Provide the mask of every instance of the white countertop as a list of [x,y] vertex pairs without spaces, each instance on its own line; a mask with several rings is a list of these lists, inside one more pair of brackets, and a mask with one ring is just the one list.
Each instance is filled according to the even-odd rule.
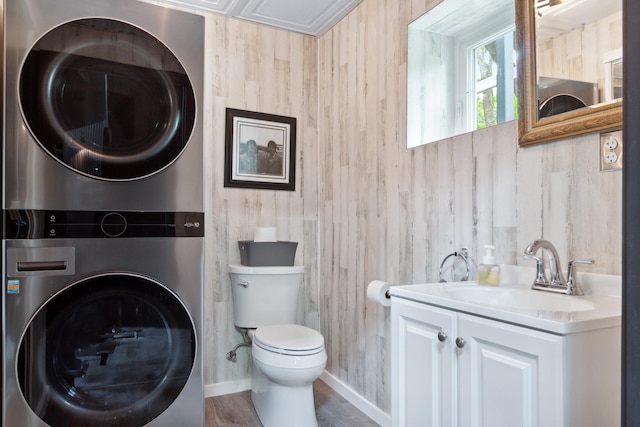
[[[391,286],[392,303],[395,298],[402,298],[524,326],[562,335],[601,328],[616,327],[621,326],[621,277],[617,276],[584,273],[577,276],[585,293],[583,296],[571,296],[530,289],[535,273],[534,268],[511,266],[501,266],[501,284],[497,288],[478,285],[474,282],[434,283]],[[464,291],[463,287],[476,287],[500,289],[500,292],[514,290],[513,295],[526,300],[527,294],[538,299],[547,297],[555,308],[551,310],[543,310],[527,307],[526,301],[522,301],[525,307],[497,305],[456,298],[451,291],[452,286]],[[563,305],[566,300],[566,309],[557,307]],[[589,305],[593,305],[589,310],[583,308]],[[574,302],[569,299],[579,299]]]

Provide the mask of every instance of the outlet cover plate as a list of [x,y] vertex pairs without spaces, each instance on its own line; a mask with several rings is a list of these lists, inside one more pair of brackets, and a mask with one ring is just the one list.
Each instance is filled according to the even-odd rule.
[[600,134],[600,171],[616,171],[622,169],[623,143],[622,138],[622,130],[610,132]]

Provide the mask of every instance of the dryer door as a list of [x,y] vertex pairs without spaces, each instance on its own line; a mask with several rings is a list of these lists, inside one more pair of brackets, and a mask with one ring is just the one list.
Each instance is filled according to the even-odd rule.
[[28,53],[20,73],[19,98],[23,117],[32,135],[49,154],[66,166],[84,175],[105,180],[133,180],[153,174],[167,167],[182,153],[193,131],[196,111],[194,91],[185,70],[173,53],[155,37],[139,28],[124,22],[103,18],[91,18],[75,20],[56,27],[41,37]]
[[145,277],[131,274],[106,274],[85,279],[63,290],[44,304],[31,321],[20,343],[17,366],[19,386],[24,397],[33,411],[50,427],[85,426],[105,427],[110,426],[140,427],[148,423],[167,409],[178,396],[188,380],[196,355],[196,340],[194,326],[188,313],[178,298],[165,287]]

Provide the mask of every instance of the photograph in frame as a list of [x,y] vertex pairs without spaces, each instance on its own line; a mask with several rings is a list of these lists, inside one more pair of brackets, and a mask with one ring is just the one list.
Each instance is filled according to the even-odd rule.
[[226,108],[225,178],[224,187],[231,187],[295,191],[295,162],[296,118],[256,112]]

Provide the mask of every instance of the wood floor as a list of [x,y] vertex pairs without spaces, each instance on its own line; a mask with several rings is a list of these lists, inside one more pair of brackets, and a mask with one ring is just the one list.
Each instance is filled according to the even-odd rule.
[[[379,425],[373,421],[328,386],[321,379],[314,382],[314,396],[317,418],[319,427],[375,427]],[[250,391],[208,398],[205,401],[205,427],[224,427],[228,426],[261,427],[261,424],[251,402]],[[285,427],[298,427],[296,426],[281,426]]]

